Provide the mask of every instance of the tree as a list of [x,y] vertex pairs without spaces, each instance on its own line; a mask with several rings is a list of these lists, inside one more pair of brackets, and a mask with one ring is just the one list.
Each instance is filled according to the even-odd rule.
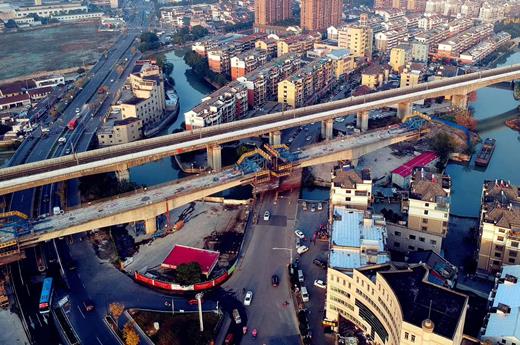
[[140,339],[140,338],[133,325],[132,325],[130,321],[125,324],[125,325],[123,329],[123,339],[125,340],[125,344],[128,345],[139,345]]
[[440,159],[440,163],[442,164],[446,163],[448,159],[450,154],[455,150],[455,146],[451,138],[448,134],[444,132],[440,132],[434,137],[432,139],[430,143],[431,149],[435,151],[439,155]]
[[195,25],[191,30],[191,33],[195,39],[201,38],[207,35],[209,32],[207,29],[199,25]]
[[125,309],[123,304],[115,302],[114,302],[109,305],[109,312],[116,322],[117,324],[117,321],[122,314],[123,314],[124,310]]
[[467,114],[457,114],[455,117],[455,121],[457,124],[467,128],[472,131],[476,130],[477,125],[477,121],[472,117]]
[[200,265],[195,262],[191,262],[193,263],[183,264],[179,265],[176,270],[176,280],[178,284],[185,285],[190,285],[201,281],[201,276],[202,274]]

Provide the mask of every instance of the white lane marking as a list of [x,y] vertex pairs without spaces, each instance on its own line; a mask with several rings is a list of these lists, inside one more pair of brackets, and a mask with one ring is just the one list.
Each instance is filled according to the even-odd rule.
[[100,339],[96,336],[96,338],[99,344],[103,345],[103,344]]
[[85,319],[85,316],[81,309],[79,305],[77,305],[77,308],[84,319]]
[[43,328],[43,325],[40,319],[40,314],[36,314],[36,318],[41,328],[42,326]]

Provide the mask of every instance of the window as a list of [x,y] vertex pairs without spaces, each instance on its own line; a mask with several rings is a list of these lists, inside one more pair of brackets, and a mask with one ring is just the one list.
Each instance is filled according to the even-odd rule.
[[517,252],[515,251],[511,251],[510,249],[509,254],[509,256],[513,257],[517,257]]
[[422,219],[422,223],[427,224],[428,223],[428,219],[424,218]]
[[415,342],[415,335],[411,335],[411,341],[414,342]]
[[443,221],[442,226],[445,227],[449,224],[445,221]]
[[424,242],[425,242],[425,238],[423,237],[419,237],[419,241]]
[[504,237],[502,236],[498,236],[497,239],[497,241],[503,241],[504,239]]
[[430,240],[430,244],[435,245],[437,244],[436,240]]
[[346,197],[345,200],[347,201],[351,201],[351,197]]
[[401,232],[397,231],[396,231],[393,233],[397,236],[401,236]]
[[424,210],[424,215],[428,215],[429,210],[428,212],[428,210]]
[[400,248],[398,247],[400,247],[400,243],[398,242],[394,242],[394,247]]
[[425,207],[429,207],[429,203],[425,203]]
[[408,249],[413,251],[414,249],[415,251],[415,247],[410,245],[409,244]]
[[518,248],[519,244],[519,242],[513,241],[511,243],[512,248],[513,247]]
[[501,257],[501,253],[497,252],[495,252],[494,255],[495,257],[500,258]]
[[421,226],[421,230],[423,231],[427,231],[428,228],[425,226]]
[[515,263],[515,259],[513,258],[509,258],[508,261],[509,263],[514,264]]
[[499,233],[505,233],[505,229],[499,228],[498,232],[499,230]]
[[407,332],[405,332],[404,337],[407,341],[409,338],[409,333]]
[[414,240],[416,239],[416,236],[414,235],[409,235],[409,239]]

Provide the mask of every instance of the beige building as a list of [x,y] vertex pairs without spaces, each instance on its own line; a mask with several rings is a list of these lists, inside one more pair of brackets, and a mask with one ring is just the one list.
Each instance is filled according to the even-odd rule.
[[367,57],[369,60],[372,56],[373,31],[370,27],[361,25],[349,25],[338,30],[338,46],[341,48],[345,48],[349,50],[354,57]]
[[326,316],[325,324],[331,325],[336,331],[343,324],[353,325],[368,337],[369,343],[389,345],[460,345],[463,337],[463,331],[469,297],[433,284],[428,281],[429,270],[421,264],[415,264],[403,269],[398,269],[390,264],[384,264],[359,268],[349,271],[329,267],[327,275]]
[[100,146],[108,146],[129,143],[143,138],[143,127],[142,120],[135,118],[127,118],[123,120],[117,120],[109,122],[100,128],[97,133],[98,142]]
[[400,75],[400,87],[405,87],[418,85],[422,81],[423,77],[423,71],[420,65],[421,64],[409,64],[403,69]]
[[138,61],[134,70],[129,76],[127,82],[129,84],[131,92],[127,94],[123,94],[119,105],[113,108],[120,109],[122,119],[131,118],[137,118],[143,121],[143,128],[152,127],[164,119],[165,113],[165,95],[164,84],[160,67],[148,60]]
[[520,264],[519,245],[520,247],[520,191],[518,186],[511,185],[508,181],[500,180],[484,181],[481,204],[480,229],[480,243],[478,253],[478,272],[485,274],[492,274],[498,272],[503,265],[516,265]]
[[405,49],[401,47],[395,47],[397,48],[392,48],[390,52],[390,59],[389,64],[394,72],[400,72],[405,66],[407,62],[407,53]]
[[388,81],[389,74],[389,70],[388,66],[379,64],[378,63],[374,63],[362,70],[361,75],[361,84],[370,88],[373,89],[383,85],[384,83]]
[[303,30],[324,32],[329,26],[339,26],[342,20],[343,6],[343,2],[340,0],[302,0],[301,3],[300,26]]
[[372,200],[372,181],[370,175],[370,171],[366,169],[360,172],[350,168],[339,168],[332,172],[330,198],[332,205],[339,205],[357,209],[366,210],[371,206]]
[[288,19],[292,17],[292,0],[254,0],[255,12],[255,25],[269,25],[276,24],[281,21]]

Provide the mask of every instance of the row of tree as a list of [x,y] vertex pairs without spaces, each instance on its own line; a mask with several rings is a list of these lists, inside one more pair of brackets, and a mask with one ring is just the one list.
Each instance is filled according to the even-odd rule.
[[209,69],[208,62],[207,58],[200,56],[195,51],[190,50],[185,53],[184,58],[185,63],[191,67],[193,72],[202,78],[206,78],[210,81],[220,85],[225,85],[228,81],[224,75],[220,74],[214,72]]

